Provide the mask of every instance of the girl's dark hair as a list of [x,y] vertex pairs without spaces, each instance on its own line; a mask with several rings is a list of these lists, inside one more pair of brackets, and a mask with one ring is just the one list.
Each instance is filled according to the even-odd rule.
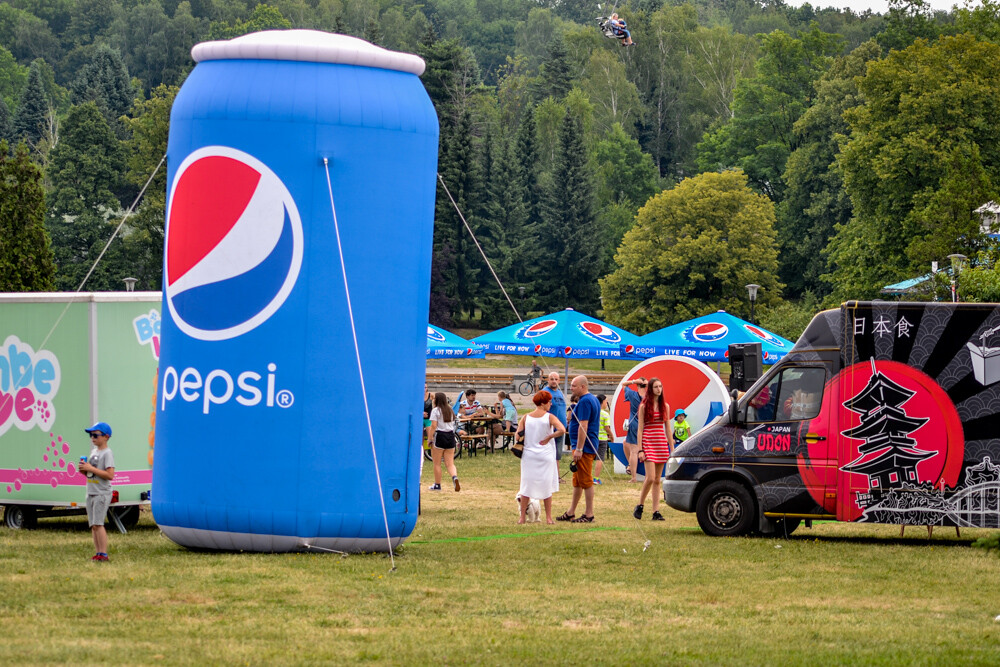
[[599,403],[599,405],[602,405],[605,401],[607,399],[606,395],[602,394],[598,394],[596,397]]
[[436,392],[434,398],[434,405],[441,410],[443,421],[447,423],[454,421],[454,413],[448,401],[446,394],[442,392]]
[[641,405],[644,410],[644,420],[647,424],[652,418],[652,414],[654,410],[653,401],[653,385],[657,382],[661,382],[661,392],[658,398],[658,404],[654,409],[660,412],[664,420],[668,419],[665,412],[666,408],[664,393],[662,390],[662,382],[657,378],[650,378],[647,383],[647,391],[646,395],[643,399]]

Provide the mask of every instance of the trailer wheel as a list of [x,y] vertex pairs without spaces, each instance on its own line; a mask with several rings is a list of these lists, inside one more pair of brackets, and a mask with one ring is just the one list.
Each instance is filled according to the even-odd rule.
[[13,530],[34,528],[37,524],[36,512],[34,507],[21,505],[10,505],[5,506],[4,517],[4,525],[8,528]]
[[126,529],[132,529],[138,524],[140,516],[140,507],[137,505],[131,505],[129,506],[118,506],[112,508]]
[[737,536],[747,534],[754,524],[755,514],[755,506],[749,491],[740,483],[729,480],[720,480],[709,485],[699,496],[696,511],[698,522],[703,531],[710,536]]

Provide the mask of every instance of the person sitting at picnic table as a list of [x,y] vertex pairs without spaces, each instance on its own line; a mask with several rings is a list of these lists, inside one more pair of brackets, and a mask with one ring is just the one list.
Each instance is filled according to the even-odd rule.
[[501,416],[503,420],[503,431],[507,433],[513,432],[515,425],[518,420],[517,410],[509,394],[503,391],[498,391],[498,398],[501,404],[502,410]]
[[477,393],[473,387],[464,392],[464,397],[460,400],[457,415],[459,419],[459,425],[457,432],[460,436],[474,434],[485,431],[484,425],[472,425],[472,418],[484,416],[486,411],[478,400],[476,399]]

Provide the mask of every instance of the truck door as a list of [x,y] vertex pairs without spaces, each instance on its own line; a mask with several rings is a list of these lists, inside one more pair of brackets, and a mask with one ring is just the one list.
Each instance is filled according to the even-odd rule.
[[835,398],[834,393],[825,391],[830,375],[827,365],[819,363],[786,365],[747,400],[746,430],[736,442],[736,464],[745,466],[758,482],[758,500],[765,515],[795,515],[808,517],[834,514],[835,502],[828,502],[827,493],[835,493],[836,456],[830,454],[830,444],[835,441],[829,415],[837,415],[830,404]]

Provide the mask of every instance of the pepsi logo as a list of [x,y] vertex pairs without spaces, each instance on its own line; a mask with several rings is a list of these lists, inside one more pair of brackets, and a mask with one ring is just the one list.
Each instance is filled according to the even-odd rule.
[[440,342],[444,342],[445,340],[444,334],[440,332],[429,326],[428,325],[427,332],[427,337],[428,341]]
[[558,321],[549,319],[537,322],[527,327],[520,329],[515,333],[515,337],[522,339],[530,339],[545,335],[550,332],[558,326]]
[[564,352],[566,355],[570,355],[572,353],[573,349],[574,348],[568,346],[564,348]]
[[303,231],[299,212],[287,187],[269,167],[249,154],[229,147],[209,146],[194,151],[179,165],[173,180],[166,216],[164,284],[167,304],[176,324],[187,335],[203,340],[224,340],[247,333],[268,320],[282,305],[296,284],[303,256]]
[[534,347],[534,351],[536,354],[540,352],[541,350],[541,345],[536,344]]
[[724,324],[717,322],[704,322],[684,331],[683,336],[689,340],[700,342],[716,342],[724,338],[728,333],[728,327]]
[[630,354],[635,350],[634,345],[628,344],[630,345],[626,345],[625,350],[626,354]]
[[775,346],[783,348],[785,347],[784,342],[776,336],[762,329],[753,325],[745,324],[744,327],[749,333],[758,338]]
[[467,356],[470,356],[474,354],[475,350],[474,350],[471,348],[467,348],[466,353]]
[[600,342],[615,344],[621,342],[621,336],[607,325],[598,322],[590,321],[583,321],[578,324],[578,328],[583,334]]

